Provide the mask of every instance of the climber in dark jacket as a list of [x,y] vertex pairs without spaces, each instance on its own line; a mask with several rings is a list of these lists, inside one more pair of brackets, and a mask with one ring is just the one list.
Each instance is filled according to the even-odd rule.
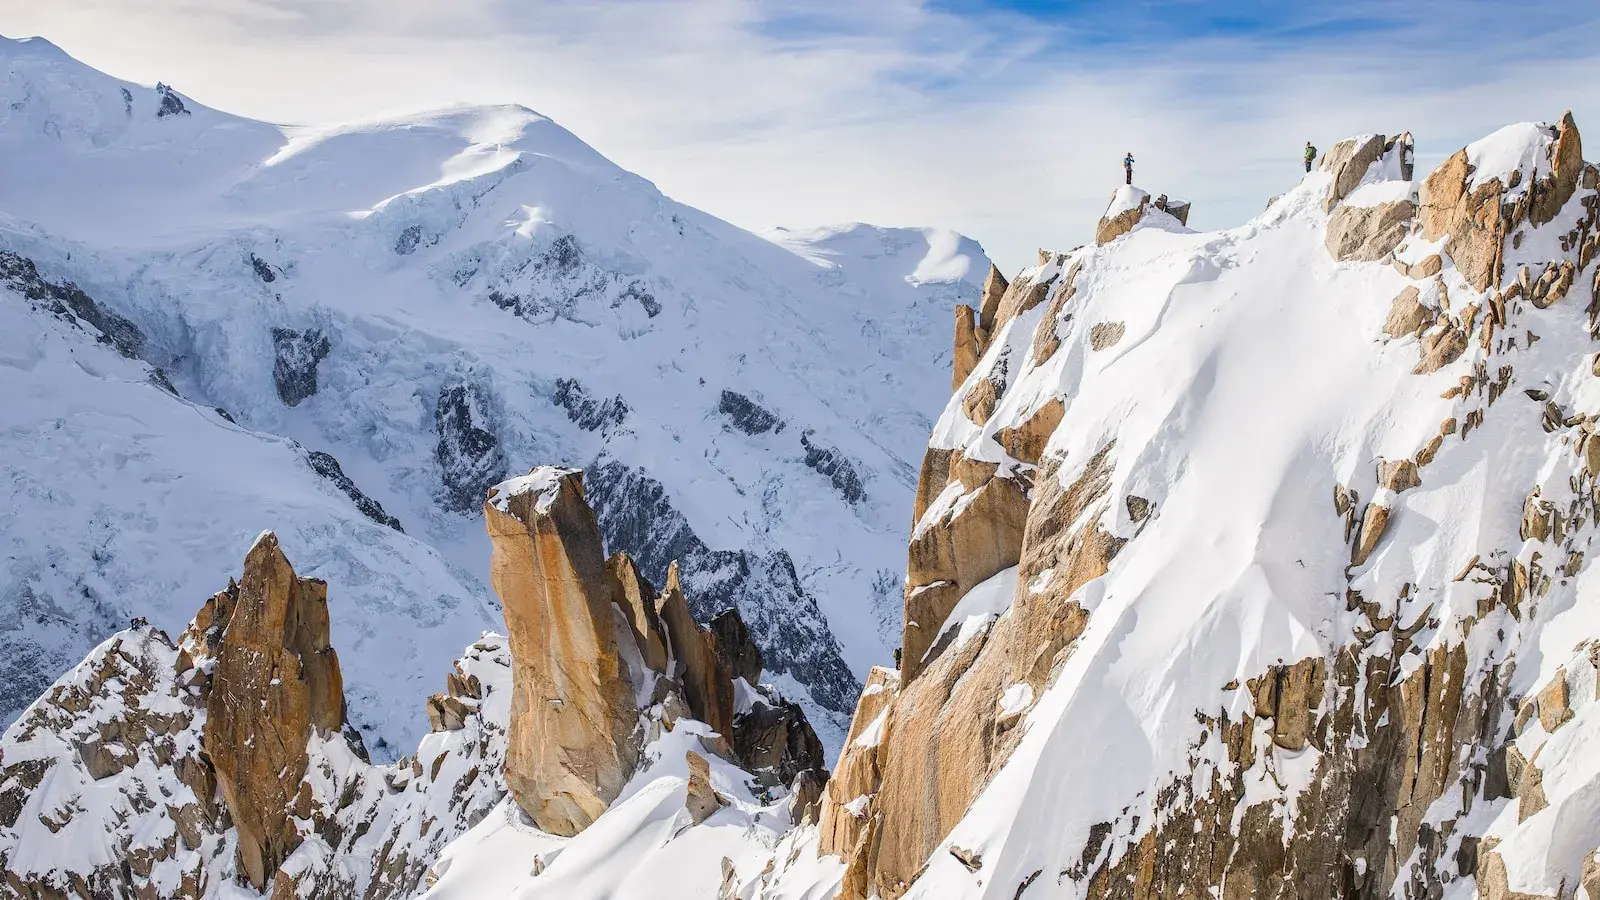
[[1125,183],[1131,186],[1132,182],[1134,159],[1130,151],[1125,157],[1123,161],[1125,172]]

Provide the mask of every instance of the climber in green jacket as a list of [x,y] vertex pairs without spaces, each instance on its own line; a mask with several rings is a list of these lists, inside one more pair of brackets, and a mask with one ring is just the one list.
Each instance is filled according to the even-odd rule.
[[1317,150],[1309,140],[1306,144],[1304,156],[1305,170],[1308,174],[1311,170],[1317,154]]

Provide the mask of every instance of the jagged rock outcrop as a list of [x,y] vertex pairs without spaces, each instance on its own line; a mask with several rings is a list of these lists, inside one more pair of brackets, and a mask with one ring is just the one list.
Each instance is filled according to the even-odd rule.
[[1187,225],[1187,221],[1192,205],[1188,200],[1170,200],[1166,195],[1162,194],[1155,199],[1152,204],[1155,208],[1170,215],[1183,225]]
[[301,840],[290,819],[291,805],[309,764],[308,747],[313,735],[338,735],[344,723],[343,686],[337,655],[330,644],[326,582],[296,576],[273,534],[266,533],[250,548],[239,584],[213,597],[196,617],[190,641],[203,645],[213,660],[202,746],[213,767],[236,832],[238,863],[247,882],[260,891]]
[[1548,223],[1576,190],[1583,168],[1580,136],[1569,111],[1555,130],[1550,174],[1541,179],[1517,169],[1507,176],[1496,174],[1480,177],[1471,161],[1468,147],[1459,151],[1429,175],[1422,188],[1422,204],[1419,217],[1422,239],[1433,242],[1448,237],[1445,248],[1454,264],[1474,289],[1481,291],[1500,284],[1504,275],[1504,255],[1507,242],[1524,223],[1540,226]]
[[992,262],[981,290],[975,331],[977,348],[975,356],[980,357],[986,352],[996,330],[999,311],[1002,300],[1010,288],[1010,283]]
[[952,373],[952,391],[958,389],[976,366],[981,355],[981,349],[975,312],[971,307],[964,304],[956,304],[955,311],[954,362]]
[[724,389],[721,393],[719,400],[718,411],[727,417],[734,428],[750,436],[783,430],[785,423],[775,414],[744,394]]
[[[200,725],[205,719],[204,677],[192,669],[180,677],[178,648],[160,631],[142,623],[107,640],[78,666],[66,674],[6,732],[0,751],[0,867],[9,896],[29,898],[132,895],[152,878],[171,878],[183,896],[198,897],[205,875],[182,877],[178,862],[163,863],[182,849],[205,847],[227,815],[216,800],[216,779],[201,750]],[[68,871],[50,864],[61,841],[75,839],[102,852],[85,854],[84,864]],[[155,808],[162,814],[153,824],[139,813]],[[100,803],[102,786],[111,788]]]
[[[901,666],[907,682],[916,677],[957,603],[974,587],[1018,562],[1027,510],[1028,476],[1012,466],[972,459],[932,445],[925,454],[913,512],[913,526],[904,591]],[[1034,366],[1054,352],[1054,346],[1040,346],[1041,339],[1059,345],[1058,326],[1071,319],[1065,310],[1072,297],[1079,268],[1062,255],[1041,253],[1041,266],[1025,271],[1008,284],[991,274],[985,303],[994,310],[987,318],[990,340],[1021,316],[1048,302],[1033,345]],[[962,397],[961,411],[972,424],[987,424],[1019,363],[1012,360],[1011,346],[985,352],[973,371],[981,374]],[[1000,429],[994,438],[1012,459],[1028,468],[1038,465],[1051,432],[1060,421],[1065,407],[1051,399],[1035,409],[1026,421]],[[959,391],[969,379],[962,378],[955,384]]]
[[719,613],[708,623],[710,632],[715,636],[715,645],[719,661],[727,673],[734,678],[742,678],[754,686],[759,678],[763,665],[760,649],[754,642],[747,627],[736,610],[728,609]]
[[[627,271],[617,271],[598,262],[572,233],[557,233],[546,247],[521,264],[485,273],[485,299],[504,310],[532,322],[547,322],[559,319],[583,322],[584,300],[598,300],[610,308],[640,315],[636,322],[643,323],[659,315],[664,307],[649,282]],[[402,236],[403,245],[397,242],[396,252],[410,253],[421,243],[434,243],[438,238],[422,235],[419,228],[415,237]]]
[[1324,212],[1330,212],[1360,184],[1371,165],[1381,157],[1385,150],[1385,135],[1373,134],[1338,142],[1323,155],[1319,167],[1333,176],[1323,204]]
[[291,407],[316,394],[318,387],[317,368],[331,351],[331,342],[317,329],[301,330],[277,327],[271,330],[275,353],[274,378],[278,394],[284,403]]
[[613,594],[631,630],[645,666],[654,671],[667,672],[670,658],[666,634],[658,610],[659,594],[640,573],[633,559],[624,553],[617,552],[607,562],[607,573],[612,582]]
[[[425,700],[431,733],[412,756],[390,765],[372,765],[355,731],[347,726],[338,657],[330,645],[327,585],[296,575],[271,532],[250,548],[242,577],[206,602],[177,645],[141,621],[101,646],[0,739],[0,892],[35,900],[104,896],[198,900],[241,888],[275,897],[406,898],[435,883],[450,861],[434,866],[446,845],[482,820],[508,794],[540,824],[574,833],[603,811],[632,767],[660,763],[660,749],[641,761],[640,746],[690,748],[685,792],[693,824],[734,803],[770,805],[786,786],[795,819],[815,822],[826,777],[823,748],[799,707],[759,684],[759,654],[735,611],[718,616],[714,630],[695,624],[676,582],[659,596],[624,553],[603,563],[598,529],[574,470],[539,469],[499,486],[487,505],[495,556],[494,582],[505,600],[512,637],[485,634],[456,664],[443,690]],[[690,720],[692,699],[711,696],[727,721],[720,733]],[[739,786],[726,796],[713,785],[711,766],[724,770],[715,783]]]
[[556,381],[552,401],[566,412],[568,419],[585,431],[606,433],[626,423],[630,408],[621,394],[602,400],[595,399],[577,378],[561,378]]
[[130,359],[138,359],[145,348],[146,337],[136,324],[96,301],[75,284],[67,281],[51,281],[40,274],[33,260],[8,251],[0,251],[0,283],[60,318],[92,333],[97,341],[110,345],[121,355]]
[[270,532],[252,546],[242,578],[206,602],[178,643],[140,620],[104,643],[56,685],[0,739],[0,873],[11,896],[42,900],[70,897],[203,898],[239,890],[264,890],[271,896],[359,896],[377,900],[412,896],[441,848],[476,822],[506,793],[500,775],[507,723],[481,711],[484,700],[509,691],[509,661],[503,639],[487,635],[458,662],[447,693],[430,699],[430,715],[450,737],[426,742],[420,755],[388,766],[371,766],[354,731],[344,727],[337,656],[327,645],[326,585],[296,576]]
[[870,856],[861,844],[871,820],[866,806],[879,789],[887,751],[884,742],[894,701],[898,693],[900,678],[898,671],[875,666],[869,675],[837,765],[825,791],[820,820],[820,853],[844,857],[855,868],[863,870],[870,865]]
[[1105,244],[1129,232],[1138,223],[1151,199],[1147,192],[1129,187],[1119,188],[1110,206],[1097,225],[1095,236],[1095,244]]
[[[642,697],[674,707],[711,727],[723,752],[771,787],[788,785],[803,773],[825,778],[821,744],[799,708],[755,686],[762,659],[737,611],[725,610],[708,629],[693,618],[674,563],[659,595],[625,553],[605,561],[599,523],[585,499],[581,471],[543,466],[492,488],[484,508],[493,546],[492,581],[504,604],[514,665],[514,689],[505,781],[513,797],[543,831],[571,836],[591,824],[617,796],[637,765],[647,732]],[[735,680],[742,678],[751,697],[741,709]],[[442,723],[451,713],[441,700],[438,716]],[[668,711],[664,723],[670,728],[677,713]]]
[[251,267],[256,276],[264,283],[274,283],[283,273],[283,269],[273,265],[252,252],[249,259]]
[[716,792],[710,782],[710,765],[706,758],[691,750],[686,753],[686,762],[689,774],[686,795],[686,806],[693,824],[699,825],[720,809],[727,805],[726,799]]
[[1146,192],[1128,184],[1117,189],[1105,213],[1096,226],[1095,243],[1102,246],[1129,232],[1152,210],[1172,217],[1181,225],[1186,225],[1191,207],[1189,201],[1169,200],[1164,194],[1154,199]]
[[1370,206],[1339,205],[1331,212],[1326,238],[1327,251],[1335,260],[1368,262],[1386,259],[1405,237],[1416,212],[1416,206],[1409,201],[1402,200]]
[[386,513],[381,504],[364,493],[345,473],[335,457],[323,451],[308,451],[306,460],[314,472],[327,479],[346,495],[361,513],[375,522],[403,533],[404,531],[398,519]]
[[734,706],[733,675],[720,659],[716,634],[700,626],[691,613],[679,582],[677,566],[669,568],[666,585],[657,603],[657,613],[672,650],[673,661],[667,674],[681,685],[692,715],[723,736],[731,734]]
[[[1330,256],[1339,261],[1390,261],[1408,277],[1423,278],[1438,272],[1424,261],[1411,265],[1391,256],[1410,231],[1417,212],[1413,191],[1408,190],[1412,148],[1410,134],[1387,138],[1379,133],[1339,142],[1322,159],[1320,168],[1331,176],[1321,207],[1330,215],[1324,243]],[[1358,187],[1381,184],[1401,187],[1399,198],[1394,191],[1373,186],[1381,198],[1357,200]]]
[[770,788],[791,787],[802,777],[820,782],[826,776],[825,749],[798,704],[779,698],[759,696],[752,699],[749,708],[737,714],[732,723],[732,747],[735,759],[763,785]]
[[804,453],[803,464],[826,478],[845,501],[850,504],[857,504],[866,498],[865,485],[854,464],[844,453],[836,448],[826,446],[812,440],[812,432],[808,430],[801,435],[800,442]]
[[181,97],[167,85],[158,82],[155,89],[160,100],[156,118],[180,115],[190,115],[191,111],[187,109]]
[[1419,301],[1420,293],[1416,287],[1408,285],[1394,300],[1383,327],[1383,333],[1392,338],[1399,338],[1419,333],[1433,322],[1437,317],[1437,311]]
[[473,511],[481,504],[484,491],[505,477],[508,463],[495,430],[495,420],[489,396],[471,381],[447,384],[441,388],[435,408],[435,430],[437,438],[434,457],[439,469],[441,488],[440,501],[446,510],[461,512]]
[[607,573],[598,524],[584,499],[579,470],[544,468],[494,487],[483,509],[492,544],[491,579],[503,605],[514,663],[513,700],[506,773],[508,789],[541,830],[569,837],[591,824],[618,794],[637,765],[641,736],[636,691],[617,633],[617,610]]

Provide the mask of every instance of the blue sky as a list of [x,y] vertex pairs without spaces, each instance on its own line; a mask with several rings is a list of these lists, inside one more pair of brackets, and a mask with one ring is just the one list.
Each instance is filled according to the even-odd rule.
[[459,103],[516,102],[538,109],[677,198],[751,228],[846,221],[955,227],[979,239],[1007,270],[1026,264],[1038,247],[1065,248],[1085,240],[1121,173],[1116,160],[1134,150],[1144,188],[1194,200],[1193,225],[1209,228],[1242,223],[1295,180],[1304,141],[1324,147],[1354,133],[1413,131],[1423,167],[1504,123],[1557,117],[1571,107],[1581,126],[1600,132],[1600,3],[1592,0],[1275,2],[966,0],[451,0],[141,0],[76,0],[72,3],[0,0],[0,33],[44,35],[90,64],[141,82],[165,81],[206,104],[274,121],[320,123]]

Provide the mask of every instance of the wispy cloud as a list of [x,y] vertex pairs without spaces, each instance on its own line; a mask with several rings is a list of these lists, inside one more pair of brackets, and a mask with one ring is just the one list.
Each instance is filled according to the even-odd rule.
[[644,0],[574,3],[557,0],[153,0],[80,0],[72,4],[0,0],[5,32],[44,34],[89,63],[140,81],[165,80],[204,103],[276,121],[321,122],[466,102],[519,102],[549,114],[622,165],[653,179],[671,195],[749,227],[849,220],[955,226],[982,240],[1007,269],[1027,263],[1035,247],[1067,247],[1089,236],[1127,150],[1135,151],[1145,186],[1196,201],[1194,224],[1210,227],[1240,223],[1297,177],[1298,147],[1368,131],[1414,131],[1424,166],[1501,123],[1575,112],[1581,122],[1600,123],[1600,9],[1566,0],[1525,0],[1514,7],[1475,0],[1282,4],[1269,1],[1128,0],[1117,4],[1028,0]]

